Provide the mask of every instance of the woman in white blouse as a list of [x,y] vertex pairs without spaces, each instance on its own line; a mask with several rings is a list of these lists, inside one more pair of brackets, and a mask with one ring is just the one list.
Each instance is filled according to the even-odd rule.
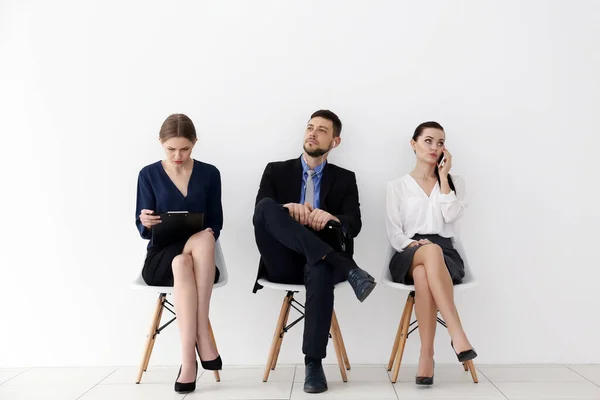
[[418,160],[412,172],[388,183],[386,202],[386,229],[390,243],[396,251],[389,266],[392,277],[395,282],[415,285],[415,306],[421,343],[421,349],[416,384],[433,385],[434,353],[433,345],[436,328],[437,309],[441,313],[447,325],[457,357],[462,362],[470,360],[477,356],[468,339],[460,322],[453,295],[453,285],[461,282],[464,275],[464,262],[451,243],[454,236],[454,222],[462,216],[466,206],[464,181],[458,176],[450,176],[449,172],[452,166],[452,156],[445,147],[445,133],[442,126],[436,122],[425,122],[417,127],[410,143]]

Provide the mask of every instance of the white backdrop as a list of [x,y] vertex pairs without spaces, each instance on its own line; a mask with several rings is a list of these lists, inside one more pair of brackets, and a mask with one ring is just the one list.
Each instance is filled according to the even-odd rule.
[[[331,154],[330,161],[357,172],[364,225],[356,243],[356,261],[379,279],[387,245],[384,224],[385,183],[408,171],[415,163],[408,142],[417,123],[437,119],[446,129],[448,147],[454,154],[453,171],[466,178],[469,208],[462,225],[463,241],[481,286],[456,296],[461,316],[482,363],[600,363],[597,326],[599,265],[596,257],[598,242],[598,118],[593,114],[600,106],[600,3],[595,1],[425,2],[233,1],[175,2],[71,1],[1,1],[0,5],[0,104],[2,153],[0,281],[3,307],[0,322],[0,367],[67,365],[138,365],[156,296],[131,290],[130,283],[141,267],[144,245],[134,226],[135,188],[138,169],[163,157],[157,138],[160,125],[169,113],[186,112],[195,122],[200,138],[194,157],[218,166],[223,180],[224,227],[222,241],[231,282],[214,293],[211,316],[224,364],[264,364],[283,294],[267,290],[251,294],[258,258],[251,221],[255,196],[265,163],[299,156],[304,126],[310,114],[321,107],[335,111],[343,120],[342,145]],[[406,296],[380,285],[366,302],[360,305],[349,289],[337,293],[336,305],[351,363],[386,363]],[[179,364],[178,330],[173,325],[159,336],[152,363]],[[301,327],[285,337],[280,362],[301,362]],[[440,328],[436,342],[438,363],[454,360],[447,333]],[[416,333],[408,342],[405,363],[417,362],[419,341]],[[327,363],[336,360],[330,343]]]

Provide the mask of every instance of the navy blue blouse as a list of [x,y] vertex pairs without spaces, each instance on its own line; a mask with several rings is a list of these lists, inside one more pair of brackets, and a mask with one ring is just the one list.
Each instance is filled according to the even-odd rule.
[[223,214],[221,200],[221,181],[219,169],[212,165],[195,160],[188,185],[187,197],[183,195],[168,176],[162,165],[161,160],[145,167],[139,172],[137,188],[136,217],[136,225],[142,238],[150,240],[148,247],[153,247],[151,231],[142,225],[139,216],[142,209],[149,209],[159,213],[171,211],[187,211],[191,213],[204,213],[205,219],[205,228],[211,227],[217,240],[223,225]]

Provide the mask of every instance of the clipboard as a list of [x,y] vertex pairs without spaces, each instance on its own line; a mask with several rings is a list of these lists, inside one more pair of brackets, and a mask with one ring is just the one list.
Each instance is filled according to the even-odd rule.
[[204,213],[191,213],[187,211],[167,211],[169,212],[159,214],[162,222],[152,227],[152,243],[157,246],[162,247],[187,239],[196,233],[201,232],[204,228]]

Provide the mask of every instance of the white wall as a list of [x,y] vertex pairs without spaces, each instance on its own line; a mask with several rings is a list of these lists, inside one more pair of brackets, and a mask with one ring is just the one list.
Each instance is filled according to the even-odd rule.
[[[169,113],[184,112],[192,118],[201,137],[194,157],[217,165],[222,174],[225,221],[222,237],[231,283],[213,293],[212,321],[225,364],[264,364],[283,293],[265,290],[251,294],[258,258],[250,222],[259,179],[266,163],[299,155],[303,130],[311,111],[330,107],[344,122],[343,142],[329,160],[357,172],[364,226],[357,240],[356,262],[380,278],[387,243],[383,217],[385,182],[409,171],[415,161],[407,143],[415,126],[424,120],[437,119],[447,129],[448,147],[454,153],[453,171],[466,178],[470,207],[462,225],[464,243],[481,285],[456,297],[461,316],[482,363],[600,363],[597,326],[599,266],[596,258],[598,242],[598,120],[593,114],[600,106],[600,3],[594,1],[462,2],[324,2],[236,1],[174,2],[62,1],[47,2],[4,1],[0,6],[0,104],[2,152],[0,283],[3,303],[0,330],[0,367],[55,365],[134,365],[138,364],[156,296],[131,290],[129,283],[141,267],[144,245],[134,226],[135,183],[139,168],[163,156],[156,138],[161,122]],[[381,285],[365,303],[359,304],[348,289],[337,294],[336,308],[352,363],[386,363],[405,297]],[[152,363],[179,364],[177,328],[161,333]],[[301,362],[301,328],[287,335],[280,358],[282,363]],[[437,362],[454,361],[447,333],[440,329],[437,341]],[[409,340],[405,362],[417,362],[418,337]],[[327,362],[335,361],[331,345]]]

